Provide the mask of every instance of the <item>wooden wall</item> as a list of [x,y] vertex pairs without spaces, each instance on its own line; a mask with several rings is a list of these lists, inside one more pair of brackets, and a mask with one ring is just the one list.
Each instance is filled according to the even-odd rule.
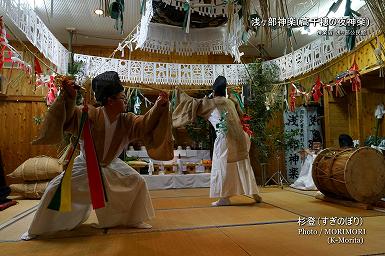
[[[342,132],[350,135],[355,139],[360,140],[361,145],[368,136],[375,134],[372,130],[375,124],[374,115],[374,109],[381,101],[384,102],[385,89],[384,78],[380,78],[378,69],[373,71],[372,68],[377,65],[377,61],[373,47],[377,45],[376,38],[371,39],[356,46],[354,50],[343,54],[339,57],[318,68],[291,80],[298,81],[301,85],[305,87],[307,92],[310,91],[315,82],[316,77],[319,75],[322,82],[326,84],[334,81],[337,75],[349,69],[354,59],[361,70],[362,89],[359,93],[352,92],[350,81],[346,81],[342,86],[348,94],[342,98],[335,98],[324,89],[323,96],[324,117],[323,122],[325,143],[324,147],[338,147],[338,137]],[[385,44],[385,37],[381,34],[378,38],[381,43]],[[380,132],[380,136],[385,136],[383,127]],[[298,99],[297,103],[303,103],[304,99]],[[383,118],[382,121],[381,127],[385,126]]]
[[[5,68],[0,72],[3,78],[0,96],[0,148],[5,171],[5,175],[13,172],[18,166],[31,157],[42,155],[46,155],[56,157],[56,150],[55,146],[32,146],[31,141],[38,135],[39,126],[33,121],[34,117],[43,117],[47,109],[45,101],[45,96],[47,92],[47,88],[43,87],[35,87],[33,79],[22,70]],[[12,42],[11,45],[15,47],[18,51],[22,53],[23,59],[29,63],[33,63],[33,55],[17,42]],[[46,63],[50,65],[49,61],[42,56],[34,46],[27,44],[29,49]],[[16,183],[19,181],[6,177],[7,184]],[[42,68],[45,72],[48,68],[41,64]]]
[[[361,102],[360,107],[361,111],[359,112],[360,116],[356,119],[360,120],[358,129],[360,132],[359,137],[362,142],[370,135],[375,135],[375,126],[376,122],[374,114],[377,104],[385,104],[385,79],[378,77],[377,73],[372,76],[365,76],[363,80],[364,87],[361,92]],[[380,122],[379,136],[385,137],[385,122],[384,118],[379,120]]]
[[[38,133],[39,127],[32,119],[36,116],[42,116],[45,112],[47,108],[40,96],[9,96],[7,97],[0,97],[0,147],[5,173],[8,174],[15,170],[20,164],[31,157],[42,155],[46,155],[56,157],[56,148],[53,146],[39,146],[31,145],[32,139],[36,137]],[[16,180],[12,180],[6,177],[7,183],[14,183],[19,182]]]
[[[324,92],[325,116],[325,123],[326,147],[338,147],[338,136],[342,133],[348,134],[355,140],[359,140],[361,145],[363,145],[368,136],[376,134],[374,132],[376,122],[374,114],[375,109],[378,104],[385,104],[385,79],[378,76],[378,72],[362,75],[362,88],[360,92],[352,92],[350,82],[345,82],[344,87],[347,93],[348,94],[341,98],[337,98],[333,97],[326,92]],[[385,137],[384,118],[380,120],[380,125],[379,136]]]

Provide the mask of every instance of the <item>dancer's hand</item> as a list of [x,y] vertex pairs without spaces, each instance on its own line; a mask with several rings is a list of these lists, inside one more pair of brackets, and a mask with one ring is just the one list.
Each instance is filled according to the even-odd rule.
[[157,103],[158,101],[160,105],[164,105],[169,101],[169,97],[168,93],[164,92],[160,92],[159,96],[157,100]]
[[62,83],[62,87],[67,93],[71,98],[75,98],[76,96],[76,87],[79,87],[75,84],[74,80],[67,79],[63,79]]

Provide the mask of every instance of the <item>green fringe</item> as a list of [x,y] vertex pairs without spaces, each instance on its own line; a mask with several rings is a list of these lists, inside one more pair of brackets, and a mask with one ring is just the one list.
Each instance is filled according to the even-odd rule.
[[61,196],[61,183],[62,185],[61,181],[60,183],[54,194],[53,198],[52,198],[50,203],[47,208],[50,209],[58,211],[60,210]]

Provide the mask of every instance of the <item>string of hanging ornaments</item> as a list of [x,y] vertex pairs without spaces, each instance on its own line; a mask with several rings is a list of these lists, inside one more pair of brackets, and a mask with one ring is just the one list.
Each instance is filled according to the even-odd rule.
[[136,43],[136,47],[143,50],[161,53],[169,53],[174,52],[181,55],[202,54],[230,54],[236,62],[240,62],[240,57],[244,54],[239,51],[239,46],[248,41],[252,32],[248,30],[249,4],[250,0],[235,1],[175,0],[143,0],[141,11],[142,15],[140,25],[133,41]]
[[[166,83],[177,84],[211,84],[214,75],[222,75],[234,77],[232,84],[244,84],[247,80],[247,74],[244,65],[212,65],[208,64],[202,65],[146,62],[126,64],[127,60],[112,59],[82,55],[76,60],[84,60],[84,74],[91,75],[98,74],[97,63],[107,68],[115,68],[126,81],[137,83],[151,83],[162,84]],[[0,0],[0,6],[13,23],[25,34],[30,42],[35,45],[43,55],[56,65],[58,73],[67,73],[68,61],[68,52],[52,34],[37,15],[33,11],[30,6],[22,1]],[[347,51],[343,36],[334,37],[323,37],[291,53],[270,61],[265,61],[263,65],[275,64],[279,67],[280,81],[303,74],[323,65],[332,59]],[[360,9],[361,16],[370,18],[370,27],[363,26],[359,29],[366,30],[366,35],[356,36],[356,45],[370,38],[378,32],[370,14]],[[136,32],[136,37],[128,36],[118,47],[117,51],[123,51],[125,47],[133,47],[135,39],[137,43],[141,42],[138,37],[143,28],[147,28],[146,23],[141,22]],[[151,1],[143,0],[142,5],[142,14],[151,16],[153,12],[152,3],[160,1]],[[374,46],[379,65],[381,62],[382,44],[378,43]],[[220,47],[218,46],[201,52],[214,51],[220,51]],[[159,51],[168,52],[174,50],[162,47]],[[182,31],[182,35],[188,35],[194,32],[185,33],[181,27],[175,27]],[[209,33],[214,36],[211,40],[215,40],[214,33]],[[190,51],[180,50],[180,52],[192,52]],[[204,49],[203,45],[196,48]],[[263,11],[260,16],[265,17]],[[221,26],[226,30],[227,26]],[[193,41],[190,37],[187,41]],[[151,24],[149,30],[153,29]],[[142,43],[146,41],[147,35]]]
[[0,0],[0,7],[4,13],[14,25],[22,31],[26,37],[51,63],[55,65],[58,73],[63,74],[67,73],[68,67],[69,52],[52,33],[44,23],[34,11],[29,3],[25,0],[16,1],[8,0]]
[[[25,75],[29,78],[29,84],[33,85],[35,86],[34,90],[40,87],[47,87],[48,91],[46,97],[46,101],[47,105],[51,105],[57,96],[58,90],[54,82],[56,71],[54,70],[37,56],[34,52],[29,49],[21,40],[8,26],[3,23],[3,17],[0,15],[0,87],[3,92],[7,94],[8,89],[18,85],[18,81]],[[23,56],[12,46],[8,43],[8,35],[11,35],[18,40],[20,44],[24,47],[25,53],[31,53],[33,65],[24,60]],[[22,70],[16,78],[12,78],[12,76],[14,69]],[[3,67],[9,69],[6,76],[1,76]],[[40,63],[42,63],[47,69],[48,74],[44,73]],[[9,30],[10,34],[8,34],[6,28]]]

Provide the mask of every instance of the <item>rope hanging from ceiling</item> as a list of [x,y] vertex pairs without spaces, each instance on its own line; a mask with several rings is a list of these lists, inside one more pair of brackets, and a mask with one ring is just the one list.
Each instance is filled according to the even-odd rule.
[[369,7],[369,8],[371,12],[375,18],[375,21],[379,27],[383,34],[384,32],[385,34],[385,3],[384,1],[372,0],[365,0],[365,1]]

